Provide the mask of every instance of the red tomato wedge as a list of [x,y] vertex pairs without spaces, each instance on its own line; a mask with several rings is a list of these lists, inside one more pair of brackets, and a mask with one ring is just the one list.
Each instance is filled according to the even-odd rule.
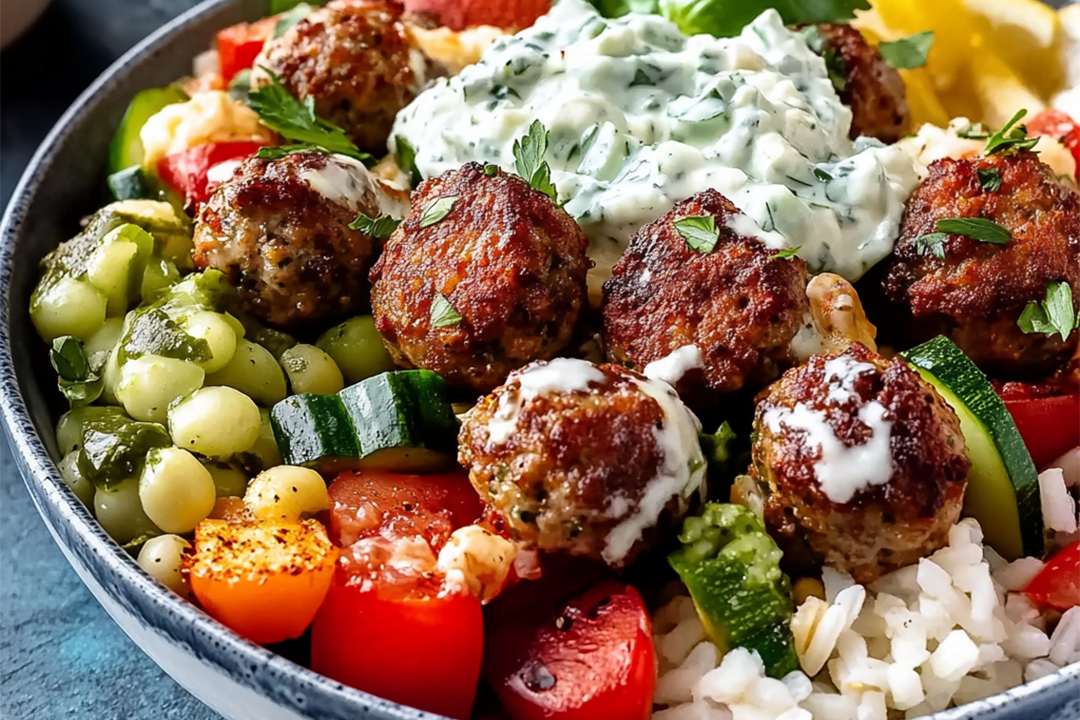
[[1063,111],[1051,108],[1047,108],[1040,112],[1026,125],[1028,133],[1032,136],[1049,136],[1059,139],[1071,153],[1075,164],[1075,177],[1080,183],[1080,123]]
[[239,141],[235,142],[208,143],[166,156],[158,162],[157,173],[161,180],[184,198],[185,208],[190,212],[197,210],[199,204],[207,201],[213,189],[208,176],[211,169],[223,163],[247,158],[258,151],[262,143],[250,141]]
[[475,698],[483,650],[483,618],[480,602],[465,589],[455,587],[433,572],[434,557],[455,529],[472,523],[480,514],[481,504],[464,472],[419,476],[367,471],[341,474],[329,487],[331,540],[344,547],[332,586],[312,626],[311,668],[340,682],[387,699],[454,718],[468,718]]
[[545,568],[545,577],[535,582],[522,582],[489,606],[485,624],[484,674],[513,720],[646,720],[651,714],[656,681],[654,648],[651,637],[651,620],[643,599],[633,587],[615,579],[605,579],[584,588],[562,593],[568,585],[565,579],[553,578]]
[[251,69],[266,40],[270,38],[280,17],[275,16],[262,19],[253,23],[242,23],[225,28],[217,34],[217,45],[221,75],[226,87],[240,71],[247,69]]
[[999,392],[1016,425],[1035,464],[1040,469],[1080,443],[1080,394],[1074,392],[1062,394],[1062,388],[1055,386],[1009,382],[999,387]]
[[1036,602],[1062,610],[1080,605],[1080,540],[1068,546],[1055,555],[1031,581],[1025,590],[1025,594]]

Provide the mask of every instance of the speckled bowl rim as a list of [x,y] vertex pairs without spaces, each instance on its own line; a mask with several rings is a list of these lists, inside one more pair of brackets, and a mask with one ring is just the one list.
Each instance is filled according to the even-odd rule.
[[[210,15],[241,0],[207,0],[161,27],[117,60],[81,95],[57,122],[33,157],[18,184],[4,213],[0,235],[0,414],[11,439],[16,461],[40,513],[62,522],[109,574],[109,588],[121,592],[117,599],[149,629],[183,648],[200,662],[298,714],[331,720],[356,718],[357,714],[388,720],[440,720],[439,716],[416,710],[349,688],[241,638],[146,575],[132,558],[107,535],[61,479],[59,472],[32,420],[18,386],[12,350],[10,312],[27,312],[26,307],[12,307],[10,278],[16,270],[23,224],[41,186],[40,179],[70,140],[75,120],[95,114],[131,69],[147,61],[179,31],[204,21]],[[1080,664],[1074,664],[1056,673],[989,698],[928,716],[928,720],[970,720],[1048,701],[1049,696],[1060,696],[1062,703],[1077,695]],[[280,682],[287,677],[294,684],[286,692]]]

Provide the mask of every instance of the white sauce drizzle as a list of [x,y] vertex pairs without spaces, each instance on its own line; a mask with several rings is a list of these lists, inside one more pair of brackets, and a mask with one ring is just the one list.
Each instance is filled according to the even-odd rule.
[[644,375],[651,380],[660,380],[674,386],[691,370],[704,367],[704,360],[700,348],[690,343],[673,351],[667,356],[646,365],[643,371]]
[[384,214],[399,218],[403,217],[407,209],[401,202],[393,199],[383,190],[381,182],[371,174],[361,162],[347,156],[335,154],[327,157],[325,165],[320,169],[306,168],[299,174],[312,188],[330,201],[357,211],[369,211],[373,209],[367,206],[374,200],[377,205],[379,214]]
[[537,361],[523,368],[510,376],[507,384],[517,381],[516,385],[502,393],[496,409],[488,423],[488,443],[503,444],[513,435],[517,428],[517,416],[526,401],[551,393],[588,392],[590,383],[604,383],[605,375],[593,364],[584,360],[565,358],[557,358],[550,361]]
[[[859,409],[857,418],[871,430],[871,436],[865,443],[849,447],[837,438],[825,412],[813,409],[800,402],[791,408],[780,406],[771,408],[764,413],[763,420],[771,432],[778,433],[784,428],[805,433],[803,441],[807,448],[820,448],[820,456],[813,466],[816,478],[825,495],[834,503],[841,504],[849,502],[857,493],[871,486],[884,485],[891,478],[894,467],[890,445],[892,422],[886,419],[887,409],[877,400],[872,400]],[[842,356],[827,361],[825,365],[825,382],[830,386],[826,402],[835,406],[850,400],[854,393],[854,382],[863,373],[876,370],[873,365],[854,361]]]
[[[672,498],[679,498],[681,508],[685,509],[691,495],[703,492],[706,464],[698,438],[701,426],[696,416],[685,406],[671,387],[664,382],[635,380],[640,390],[658,403],[664,415],[663,426],[655,430],[657,446],[664,458],[656,477],[648,483],[634,513],[627,516],[608,533],[602,558],[611,565],[622,560],[642,536],[645,529],[655,525],[662,511]],[[613,497],[607,515],[614,516],[612,509],[629,509],[625,498]]]
[[231,179],[235,171],[243,162],[239,160],[229,160],[213,166],[207,171],[206,176],[208,184],[219,185]]

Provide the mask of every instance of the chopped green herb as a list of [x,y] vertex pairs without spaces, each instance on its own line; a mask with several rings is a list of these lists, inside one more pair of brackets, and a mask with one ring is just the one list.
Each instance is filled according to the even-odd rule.
[[634,77],[630,83],[630,87],[643,86],[653,86],[654,83],[647,73],[646,73],[640,68],[636,70]]
[[770,260],[783,259],[790,259],[797,257],[797,253],[801,250],[801,246],[796,247],[791,247],[782,249],[770,257]]
[[419,221],[420,228],[426,228],[435,224],[445,218],[451,211],[460,196],[445,196],[435,200],[424,209]]
[[980,185],[985,192],[995,192],[1000,189],[1002,182],[1000,171],[996,168],[981,168],[977,170],[977,175]]
[[1004,245],[1009,243],[1011,239],[1010,231],[994,222],[984,218],[955,218],[936,221],[935,228],[938,232],[961,235],[984,242],[999,245]]
[[321,147],[307,144],[292,144],[281,146],[265,146],[260,148],[256,153],[256,157],[261,159],[276,160],[284,157],[288,155],[306,152],[312,152],[328,154],[328,151]]
[[688,216],[677,220],[673,223],[676,230],[692,249],[705,255],[713,250],[719,238],[719,233],[713,216]]
[[1016,125],[1027,113],[1027,109],[1020,109],[1003,128],[989,137],[984,152],[987,156],[997,153],[1007,152],[1013,150],[1031,150],[1040,140],[1036,137],[1028,137],[1025,125]]
[[847,86],[847,66],[842,56],[837,53],[835,49],[831,48],[826,48],[822,55],[825,63],[829,78],[837,92],[843,92]]
[[916,237],[912,241],[916,248],[916,252],[920,255],[931,254],[940,259],[944,260],[945,256],[944,243],[948,240],[948,235],[942,232],[938,232]]
[[430,317],[430,326],[433,328],[443,328],[456,325],[462,321],[462,317],[452,305],[446,297],[440,294],[436,294],[433,299],[431,306]]
[[373,218],[361,212],[354,221],[348,225],[350,228],[361,232],[372,238],[380,240],[384,240],[389,238],[401,223],[401,220],[396,219],[388,215],[383,215]]
[[423,177],[418,168],[416,161],[416,150],[407,139],[401,136],[394,137],[395,151],[395,159],[399,168],[409,176],[411,186],[414,190],[423,180]]
[[981,140],[989,139],[991,133],[988,127],[983,123],[968,123],[957,131],[957,136],[964,139]]
[[483,174],[488,177],[494,177],[498,175],[499,170],[498,166],[489,163],[484,165],[483,170]]
[[880,54],[886,63],[897,69],[912,69],[921,67],[926,64],[928,54],[934,42],[934,31],[925,31],[891,42],[881,42],[878,47]]
[[273,40],[279,38],[309,14],[312,9],[308,4],[301,3],[285,14],[276,24],[272,36]]
[[539,120],[535,120],[530,126],[526,135],[515,141],[513,148],[517,172],[524,179],[535,189],[548,195],[553,201],[557,201],[557,192],[550,178],[550,167],[544,158],[548,145],[548,132]]
[[829,182],[833,180],[833,176],[829,173],[819,168],[814,168],[813,173],[817,179],[823,182]]
[[72,336],[65,336],[54,339],[50,353],[50,360],[59,377],[58,382],[61,391],[67,399],[71,407],[78,407],[92,403],[101,395],[103,388],[101,369],[103,362],[95,363],[88,358],[80,341]]
[[1067,281],[1048,283],[1046,297],[1042,302],[1031,301],[1020,315],[1018,325],[1024,333],[1041,333],[1050,336],[1058,333],[1064,342],[1073,330],[1080,326],[1074,306],[1071,288]]
[[257,113],[262,124],[298,144],[312,146],[330,153],[337,153],[351,157],[367,164],[374,164],[374,157],[359,150],[340,126],[320,118],[315,113],[313,98],[309,97],[303,104],[289,92],[275,73],[264,67],[270,79],[269,83],[251,91],[248,96],[248,106]]
[[743,28],[768,9],[777,9],[786,25],[801,25],[821,23],[846,23],[855,17],[854,10],[870,10],[870,3],[866,0],[818,0],[808,1],[788,0],[666,0],[660,3],[660,13],[678,26],[687,35],[707,33],[719,37],[730,37],[738,35]]
[[228,89],[228,93],[231,99],[246,104],[249,93],[251,84],[251,69],[243,69],[236,74],[230,83]]

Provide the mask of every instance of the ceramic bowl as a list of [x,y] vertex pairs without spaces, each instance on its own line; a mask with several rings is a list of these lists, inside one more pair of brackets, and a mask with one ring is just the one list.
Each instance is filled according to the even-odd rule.
[[[36,506],[58,545],[88,588],[132,640],[181,685],[229,720],[279,720],[436,719],[430,715],[347,688],[235,635],[145,575],[131,557],[113,542],[64,484],[57,470],[53,422],[63,409],[45,346],[37,337],[28,317],[28,303],[41,257],[77,230],[79,218],[103,204],[102,181],[110,138],[130,98],[141,88],[164,85],[189,71],[191,57],[208,47],[217,29],[262,15],[266,0],[211,0],[169,23],[117,61],[69,109],[43,143],[15,191],[3,219],[0,264],[0,413],[13,441],[14,454]],[[1080,666],[1073,667],[1000,695],[934,716],[936,720],[1017,720],[1047,716],[1079,694]]]

